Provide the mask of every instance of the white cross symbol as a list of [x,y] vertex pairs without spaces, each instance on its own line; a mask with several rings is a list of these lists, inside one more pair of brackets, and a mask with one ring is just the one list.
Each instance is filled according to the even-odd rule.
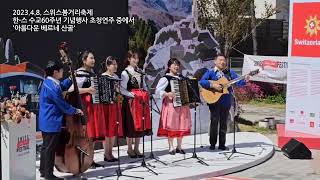
[[315,23],[312,21],[312,23],[311,21],[309,25],[310,27],[312,30],[315,26]]

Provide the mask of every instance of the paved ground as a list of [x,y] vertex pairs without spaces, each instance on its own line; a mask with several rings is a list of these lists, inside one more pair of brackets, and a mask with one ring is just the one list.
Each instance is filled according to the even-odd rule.
[[285,120],[285,109],[281,108],[265,107],[249,104],[241,104],[241,108],[243,111],[240,116],[241,118],[245,119],[254,123],[264,119],[265,118],[270,117],[274,117],[276,121],[280,122],[284,122]]
[[[282,153],[278,147],[275,147],[276,151],[274,155],[271,159],[264,163],[252,168],[248,169],[244,171],[232,174],[233,177],[242,177],[255,179],[260,180],[276,180],[280,179],[293,180],[300,180],[304,179],[311,180],[320,180],[320,150],[311,150],[313,158],[312,160],[295,160],[289,159],[285,156]],[[267,135],[274,143],[276,146],[277,142],[277,134],[271,134]]]
[[[236,173],[229,175],[233,177],[256,179],[259,180],[303,180],[320,180],[320,150],[311,150],[313,158],[312,160],[292,160],[283,155],[281,151],[277,146],[277,134],[268,134],[267,137],[271,139],[275,146],[276,151],[274,155],[270,160],[255,167]],[[283,121],[285,118],[285,109],[263,107],[259,107],[251,105],[242,105],[244,112],[241,116],[247,120],[254,122],[258,121],[267,117],[273,117],[277,120]]]

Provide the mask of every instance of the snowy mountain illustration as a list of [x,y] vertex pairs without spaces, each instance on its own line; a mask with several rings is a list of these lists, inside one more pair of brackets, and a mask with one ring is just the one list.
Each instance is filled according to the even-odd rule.
[[149,20],[154,21],[158,29],[160,29],[163,27],[173,24],[173,22],[178,21],[184,18],[185,18],[192,13],[192,0],[129,0],[129,14],[131,15],[135,15],[145,20]]

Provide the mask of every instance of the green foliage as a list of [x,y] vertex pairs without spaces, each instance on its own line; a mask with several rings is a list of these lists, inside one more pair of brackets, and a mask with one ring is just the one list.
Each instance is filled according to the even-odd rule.
[[286,102],[286,97],[284,95],[280,94],[276,95],[272,95],[268,96],[267,97],[263,99],[259,99],[258,101],[263,102],[267,104],[285,104]]
[[243,102],[247,102],[251,101],[251,103],[255,103],[274,104],[285,104],[285,100],[286,88],[285,90],[286,85],[282,84],[278,84],[262,82],[249,82],[243,87],[239,88],[235,88],[235,93],[238,100]]
[[249,125],[239,124],[239,128],[241,132],[255,132],[263,134],[273,134],[277,132],[278,131],[266,128],[262,128],[257,125]]
[[135,17],[135,24],[131,25],[129,28],[129,49],[138,52],[140,56],[140,60],[139,64],[142,65],[144,64],[144,60],[147,54],[147,51],[150,46],[152,46],[155,38],[155,34],[157,33],[157,29],[154,22],[150,21],[151,20],[146,21],[136,16]]
[[286,98],[283,94],[280,94],[276,95],[270,95],[263,98],[258,98],[260,99],[254,98],[256,99],[251,99],[250,102],[251,104],[260,105],[279,105],[281,106],[286,104]]

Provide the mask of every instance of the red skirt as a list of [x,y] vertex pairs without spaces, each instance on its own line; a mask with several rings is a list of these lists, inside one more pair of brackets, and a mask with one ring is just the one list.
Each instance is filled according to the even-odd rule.
[[121,105],[120,103],[116,103],[114,104],[102,105],[104,108],[105,118],[106,116],[105,123],[106,127],[106,132],[105,136],[108,137],[112,137],[117,136],[117,119],[119,122],[119,132],[118,136],[120,137],[123,136],[122,117],[121,109]]
[[[138,131],[143,131],[147,129],[151,129],[151,121],[150,112],[149,99],[149,95],[146,91],[134,89],[132,89],[131,92],[132,92],[136,95],[135,96],[133,99],[129,99],[130,110],[133,118],[135,130]],[[143,115],[145,116],[145,120],[143,122]]]
[[[133,89],[134,90],[130,91],[135,93],[135,97],[134,99],[124,98],[122,106],[122,112],[123,124],[124,136],[131,138],[135,138],[140,137],[147,135],[151,135],[152,133],[151,121],[150,112],[150,107],[148,106],[149,102],[149,96],[147,92],[139,90]],[[144,113],[145,120],[143,122],[143,111]],[[145,102],[145,106],[143,106],[141,102]]]
[[89,137],[95,140],[104,140],[106,136],[107,137],[113,137],[117,135],[117,117],[119,120],[119,136],[123,136],[122,119],[121,110],[121,106],[119,103],[117,104],[112,104],[108,105],[102,104],[92,104],[92,100],[91,102],[92,96],[89,94],[83,94],[82,96],[81,94],[82,101],[84,104],[86,108],[87,118],[87,132]]

